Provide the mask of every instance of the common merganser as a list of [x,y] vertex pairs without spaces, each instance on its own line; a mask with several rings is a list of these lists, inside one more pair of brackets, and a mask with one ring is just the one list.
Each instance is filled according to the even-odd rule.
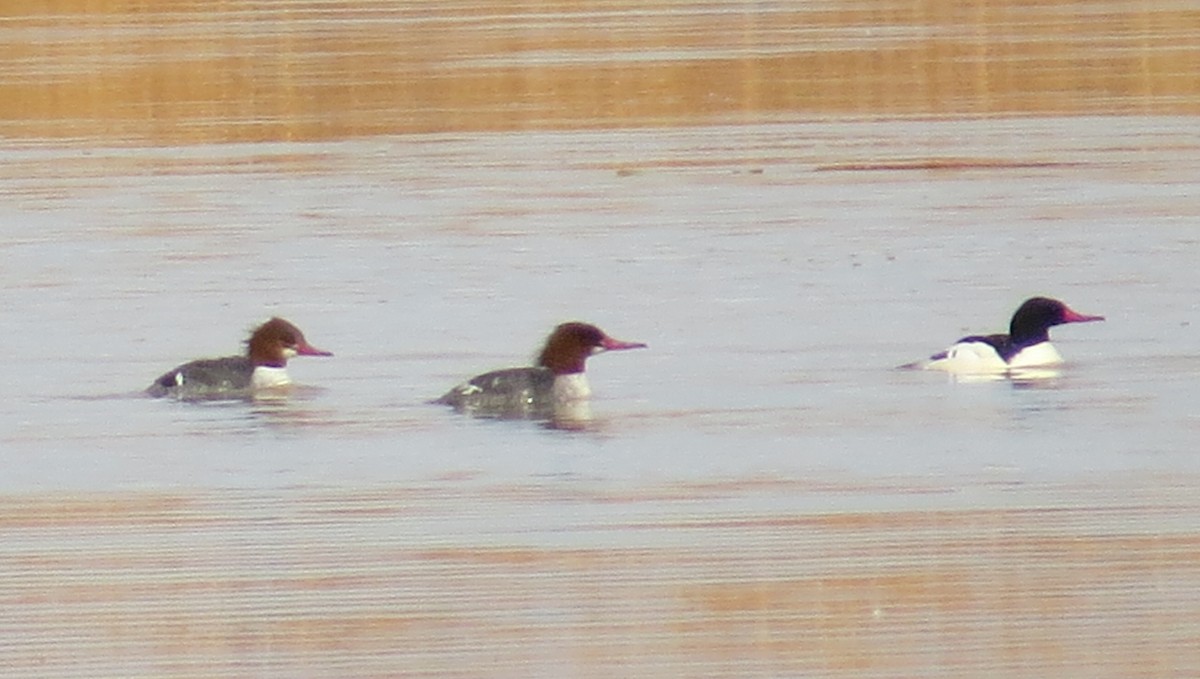
[[565,414],[583,412],[573,407],[585,403],[591,392],[585,374],[585,359],[597,353],[646,347],[645,343],[616,340],[595,326],[580,322],[567,322],[559,325],[553,330],[539,354],[535,366],[506,369],[485,373],[455,387],[433,402],[451,406],[456,410],[486,417],[536,419],[561,417]]
[[288,321],[275,317],[260,325],[248,339],[246,355],[193,361],[179,366],[159,377],[147,390],[148,394],[155,397],[171,396],[184,400],[192,400],[247,397],[260,390],[282,387],[290,384],[291,380],[286,371],[287,359],[298,355],[317,356],[332,356],[331,352],[320,350],[307,343],[302,332]]
[[1025,301],[1012,316],[1009,334],[977,335],[964,337],[946,350],[933,355],[927,360],[909,364],[903,367],[945,371],[960,374],[1001,374],[1015,370],[1053,366],[1062,363],[1062,357],[1049,341],[1049,328],[1061,324],[1104,320],[1103,316],[1079,314],[1059,300],[1035,296]]

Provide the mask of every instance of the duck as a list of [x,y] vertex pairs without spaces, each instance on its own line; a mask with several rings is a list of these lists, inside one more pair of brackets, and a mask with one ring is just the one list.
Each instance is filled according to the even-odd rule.
[[488,372],[472,378],[452,388],[432,403],[451,406],[456,411],[484,417],[537,419],[560,416],[569,411],[579,412],[592,394],[585,372],[587,359],[597,353],[645,348],[646,343],[617,340],[594,325],[576,320],[557,325],[548,336],[533,366],[509,368]]
[[273,317],[256,328],[249,337],[244,355],[194,360],[178,366],[155,379],[146,391],[151,397],[172,397],[183,400],[200,400],[250,397],[268,390],[277,390],[292,383],[286,369],[288,360],[296,356],[332,356],[331,352],[319,349],[308,343],[300,329],[283,318]]
[[1063,324],[1104,321],[1104,316],[1077,313],[1060,300],[1039,296],[1026,299],[1012,315],[1008,334],[973,335],[961,338],[945,350],[932,355],[928,359],[908,364],[901,367],[943,371],[958,374],[1002,374],[1017,370],[1058,366],[1064,361],[1049,339],[1049,328]]

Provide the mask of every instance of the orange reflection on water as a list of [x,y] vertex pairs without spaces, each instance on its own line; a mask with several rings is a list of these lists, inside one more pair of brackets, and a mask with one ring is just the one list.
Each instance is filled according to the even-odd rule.
[[[1097,487],[1055,507],[725,514],[705,508],[714,487],[699,487],[696,497],[681,488],[626,489],[619,508],[590,489],[511,487],[477,488],[452,485],[355,491],[238,492],[14,497],[0,499],[6,521],[0,559],[5,575],[6,667],[20,676],[62,676],[78,669],[88,676],[259,676],[263,669],[285,676],[492,676],[528,673],[562,676],[711,676],[1059,676],[1159,676],[1200,663],[1196,609],[1200,601],[1200,532],[1177,518],[1197,515],[1182,486],[1113,505],[1101,501],[1123,489]],[[754,485],[731,484],[726,492],[754,494]]]
[[859,3],[719,3],[615,2],[601,5],[551,2],[517,4],[332,2],[296,4],[247,0],[158,2],[76,2],[6,3],[0,30],[0,133],[17,138],[78,137],[175,143],[240,140],[300,140],[414,132],[710,123],[728,120],[756,122],[783,116],[826,114],[882,115],[1079,114],[1085,113],[1194,114],[1200,110],[1200,44],[1193,30],[1200,22],[1197,8],[1130,2],[951,1]]

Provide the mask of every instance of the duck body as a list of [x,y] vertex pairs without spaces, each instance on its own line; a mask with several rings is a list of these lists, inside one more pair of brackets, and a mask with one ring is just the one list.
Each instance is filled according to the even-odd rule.
[[1056,366],[1064,361],[1052,342],[1046,341],[1024,347],[1015,346],[1009,335],[997,334],[996,335],[964,337],[944,351],[934,355],[921,367],[926,369],[960,373],[1002,373],[1014,369]]
[[479,375],[453,388],[434,402],[439,404],[448,405],[459,411],[484,413],[503,418],[534,418],[553,414],[555,375],[549,369],[542,367],[518,367],[493,371]]
[[221,358],[195,360],[179,366],[156,379],[147,390],[148,394],[155,397],[174,396],[179,397],[202,398],[250,391],[254,366],[247,356],[229,356]]

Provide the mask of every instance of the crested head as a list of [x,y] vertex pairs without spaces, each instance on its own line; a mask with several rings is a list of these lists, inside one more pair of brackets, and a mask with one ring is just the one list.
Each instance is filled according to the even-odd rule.
[[1044,297],[1034,297],[1025,301],[1013,315],[1010,325],[1010,335],[1015,345],[1030,345],[1048,339],[1048,329],[1054,326],[1069,323],[1105,320],[1103,316],[1085,315],[1074,311],[1061,301]]
[[309,345],[302,332],[294,325],[280,317],[273,317],[255,330],[247,342],[247,354],[254,365],[280,368],[285,367],[288,359],[297,355],[328,356],[332,354]]
[[594,325],[580,322],[569,322],[558,325],[552,332],[538,356],[537,365],[550,369],[555,375],[562,375],[585,372],[586,359],[593,354],[605,351],[641,348],[647,346],[642,343],[621,341],[610,337]]

